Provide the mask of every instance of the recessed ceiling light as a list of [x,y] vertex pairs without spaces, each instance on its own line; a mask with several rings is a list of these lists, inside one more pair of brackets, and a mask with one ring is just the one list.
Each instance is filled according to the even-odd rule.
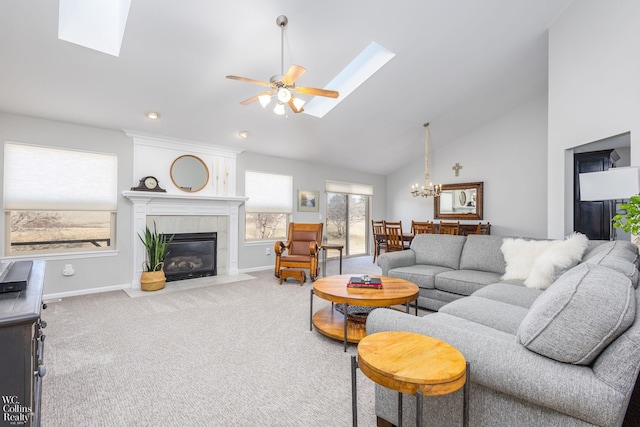
[[151,120],[156,120],[160,118],[160,113],[153,111],[149,111],[145,113],[146,117]]
[[249,136],[249,132],[245,130],[241,131],[237,134],[242,138],[247,139]]

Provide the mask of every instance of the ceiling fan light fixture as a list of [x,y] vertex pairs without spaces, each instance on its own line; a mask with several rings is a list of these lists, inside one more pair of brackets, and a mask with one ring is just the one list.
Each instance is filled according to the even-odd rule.
[[274,108],[274,113],[278,115],[284,115],[286,111],[285,108],[284,104],[282,102],[278,102]]
[[241,105],[248,105],[258,101],[263,108],[270,104],[272,97],[277,97],[276,104],[273,109],[274,113],[278,115],[287,115],[286,104],[295,113],[300,113],[304,111],[303,106],[306,105],[304,100],[296,99],[294,93],[325,97],[335,98],[339,97],[339,92],[331,90],[309,87],[304,87],[296,86],[296,81],[307,71],[304,67],[294,64],[290,66],[286,73],[284,69],[284,30],[287,26],[288,20],[286,16],[280,15],[276,20],[276,24],[281,28],[281,46],[280,53],[281,65],[280,74],[272,76],[268,82],[232,75],[226,75],[227,79],[242,81],[262,86],[266,86],[270,89],[240,102]]
[[260,104],[263,108],[267,108],[266,107],[271,101],[272,96],[267,94],[263,95],[259,95],[258,98]]
[[292,96],[291,93],[288,89],[284,88],[282,88],[278,90],[278,100],[283,103],[288,103]]

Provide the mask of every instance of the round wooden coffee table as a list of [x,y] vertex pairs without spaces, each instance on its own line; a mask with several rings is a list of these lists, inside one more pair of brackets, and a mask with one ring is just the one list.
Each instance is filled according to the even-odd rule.
[[407,313],[409,312],[409,302],[417,300],[419,292],[418,286],[406,280],[384,276],[370,276],[381,279],[382,289],[362,288],[347,287],[350,278],[358,276],[354,274],[330,276],[316,280],[311,291],[310,316],[310,330],[314,325],[318,331],[326,336],[344,341],[344,351],[346,352],[347,342],[358,343],[366,334],[365,322],[349,321],[349,316],[344,315],[335,309],[334,305],[318,310],[314,315],[313,310],[313,295],[338,304],[345,304],[345,314],[350,306],[381,307],[393,305],[405,304]]
[[[398,392],[398,425],[402,425],[402,393],[417,395],[416,409],[417,425],[421,427],[422,397],[443,395],[455,392],[466,385],[468,365],[463,355],[453,346],[436,338],[416,333],[396,331],[373,333],[363,338],[358,345],[358,359],[357,364],[363,373],[377,384]],[[355,356],[352,356],[352,376],[354,416],[356,416],[355,383]],[[468,389],[464,391],[463,425],[467,425]]]

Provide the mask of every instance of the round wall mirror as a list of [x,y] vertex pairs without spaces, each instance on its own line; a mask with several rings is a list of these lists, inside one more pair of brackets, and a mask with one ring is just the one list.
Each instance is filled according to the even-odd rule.
[[187,192],[196,192],[202,190],[208,182],[209,178],[209,171],[205,163],[198,157],[191,155],[184,155],[179,157],[172,163],[170,171],[171,178],[174,184],[180,189]]

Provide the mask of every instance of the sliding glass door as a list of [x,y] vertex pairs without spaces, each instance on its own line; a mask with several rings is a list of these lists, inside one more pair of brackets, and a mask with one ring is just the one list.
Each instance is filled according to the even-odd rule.
[[327,192],[327,199],[326,228],[326,235],[327,243],[344,245],[344,256],[367,255],[368,228],[367,227],[369,215],[369,196],[364,195],[335,193]]

